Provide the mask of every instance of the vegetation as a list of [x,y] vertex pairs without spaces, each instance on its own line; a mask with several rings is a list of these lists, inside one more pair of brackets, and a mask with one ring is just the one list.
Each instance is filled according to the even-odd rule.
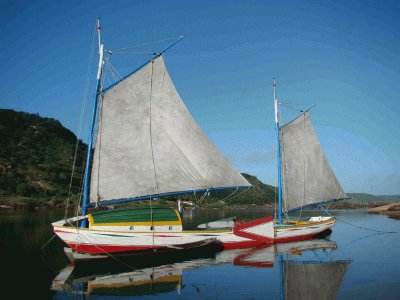
[[250,189],[211,191],[207,196],[203,196],[205,193],[199,193],[195,195],[190,194],[188,195],[183,195],[167,197],[167,200],[176,201],[178,198],[184,201],[190,201],[199,205],[213,206],[240,205],[260,205],[273,204],[275,201],[275,189],[277,188],[263,183],[256,177],[248,174],[242,173],[242,174],[254,187]]
[[[1,142],[0,155],[0,200],[13,198],[20,202],[44,203],[53,204],[58,199],[67,197],[76,142],[76,136],[70,131],[62,126],[59,121],[49,118],[43,118],[38,115],[4,109],[0,109],[0,138]],[[80,141],[78,149],[77,164],[76,175],[73,179],[72,190],[73,195],[78,195],[80,187],[80,177],[86,146]]]
[[348,196],[352,198],[351,199],[346,201],[351,204],[373,204],[395,202],[400,202],[400,195],[378,195],[380,196],[363,193],[348,193]]

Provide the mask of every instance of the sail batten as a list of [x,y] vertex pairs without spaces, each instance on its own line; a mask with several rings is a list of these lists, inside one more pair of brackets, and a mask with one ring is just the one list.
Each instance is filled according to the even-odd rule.
[[314,131],[308,112],[301,115],[289,123],[280,128],[281,142],[282,172],[282,182],[283,210],[286,212],[296,210],[299,208],[335,200],[347,198],[347,197],[331,168],[326,158]]
[[102,96],[102,103],[92,169],[90,199],[92,203],[108,199],[129,199],[153,195],[198,190],[206,190],[213,187],[224,188],[235,186],[250,186],[246,179],[238,172],[218,150],[204,133],[185,106],[174,86],[166,68],[162,56],[157,57],[130,76],[108,90]]

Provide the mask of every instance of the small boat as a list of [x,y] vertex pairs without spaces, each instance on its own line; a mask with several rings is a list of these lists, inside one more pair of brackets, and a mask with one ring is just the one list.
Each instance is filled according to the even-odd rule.
[[[182,101],[169,75],[164,62],[164,53],[174,45],[178,40],[161,52],[155,54],[147,63],[108,87],[103,87],[104,47],[100,39],[100,23],[98,19],[97,27],[99,40],[99,64],[97,76],[97,87],[89,138],[80,215],[52,223],[56,235],[68,245],[67,255],[71,261],[76,261],[159,252],[173,252],[213,245],[221,249],[242,248],[309,239],[327,230],[336,222],[331,216],[320,216],[300,221],[282,221],[282,215],[289,210],[341,198],[345,195],[328,164],[315,136],[307,113],[302,114],[299,118],[280,128],[278,120],[278,102],[274,96],[279,146],[278,157],[282,165],[279,183],[279,217],[276,221],[270,216],[247,222],[238,222],[224,219],[199,226],[198,230],[186,230],[182,227],[181,212],[172,207],[156,207],[152,201],[166,196],[202,193],[206,195],[212,191],[230,189],[234,190],[252,188],[250,184],[217,149],[196,122]],[[140,200],[149,200],[149,206],[143,207],[88,211],[90,209],[113,206]],[[312,184],[304,185],[305,179],[317,180]]]
[[[280,121],[280,104],[276,96],[276,81],[274,77],[273,88],[275,115],[275,126],[277,135],[278,187],[278,203],[274,242],[281,243],[311,239],[321,234],[327,234],[336,221],[322,205],[348,198],[336,177],[326,158],[311,122],[309,110],[303,111],[293,120],[281,126]],[[288,216],[289,212],[300,211],[309,208],[319,208],[324,215],[316,216],[301,220],[291,220]]]

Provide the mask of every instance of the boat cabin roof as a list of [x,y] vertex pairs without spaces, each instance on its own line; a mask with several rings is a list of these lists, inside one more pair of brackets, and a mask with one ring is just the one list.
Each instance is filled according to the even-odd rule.
[[176,209],[168,207],[139,207],[137,208],[105,210],[104,210],[91,213],[91,220],[93,220],[93,224],[100,223],[114,223],[131,222],[172,221],[177,221],[181,222],[181,218],[179,213]]

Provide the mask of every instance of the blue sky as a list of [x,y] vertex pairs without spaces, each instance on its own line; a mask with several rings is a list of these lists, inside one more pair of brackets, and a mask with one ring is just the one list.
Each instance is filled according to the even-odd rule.
[[[0,5],[0,52],[2,59],[0,63],[0,107],[35,113],[60,120],[63,125],[77,133],[78,124],[96,18],[102,17],[102,39],[108,50],[182,35],[186,38],[165,55],[167,67],[182,98],[200,125],[232,163],[241,171],[255,175],[265,182],[276,185],[276,151],[273,113],[272,78],[277,76],[279,100],[302,108],[317,105],[311,112],[313,122],[327,156],[339,180],[347,192],[365,192],[375,194],[400,194],[400,2],[393,1],[13,1],[1,0]],[[125,74],[148,58],[142,55],[115,55],[112,60],[119,73]],[[90,66],[89,100],[94,92],[96,62]],[[283,108],[282,119],[289,121],[297,112],[291,108]],[[147,46],[146,50],[160,50],[165,45],[161,44]]]

